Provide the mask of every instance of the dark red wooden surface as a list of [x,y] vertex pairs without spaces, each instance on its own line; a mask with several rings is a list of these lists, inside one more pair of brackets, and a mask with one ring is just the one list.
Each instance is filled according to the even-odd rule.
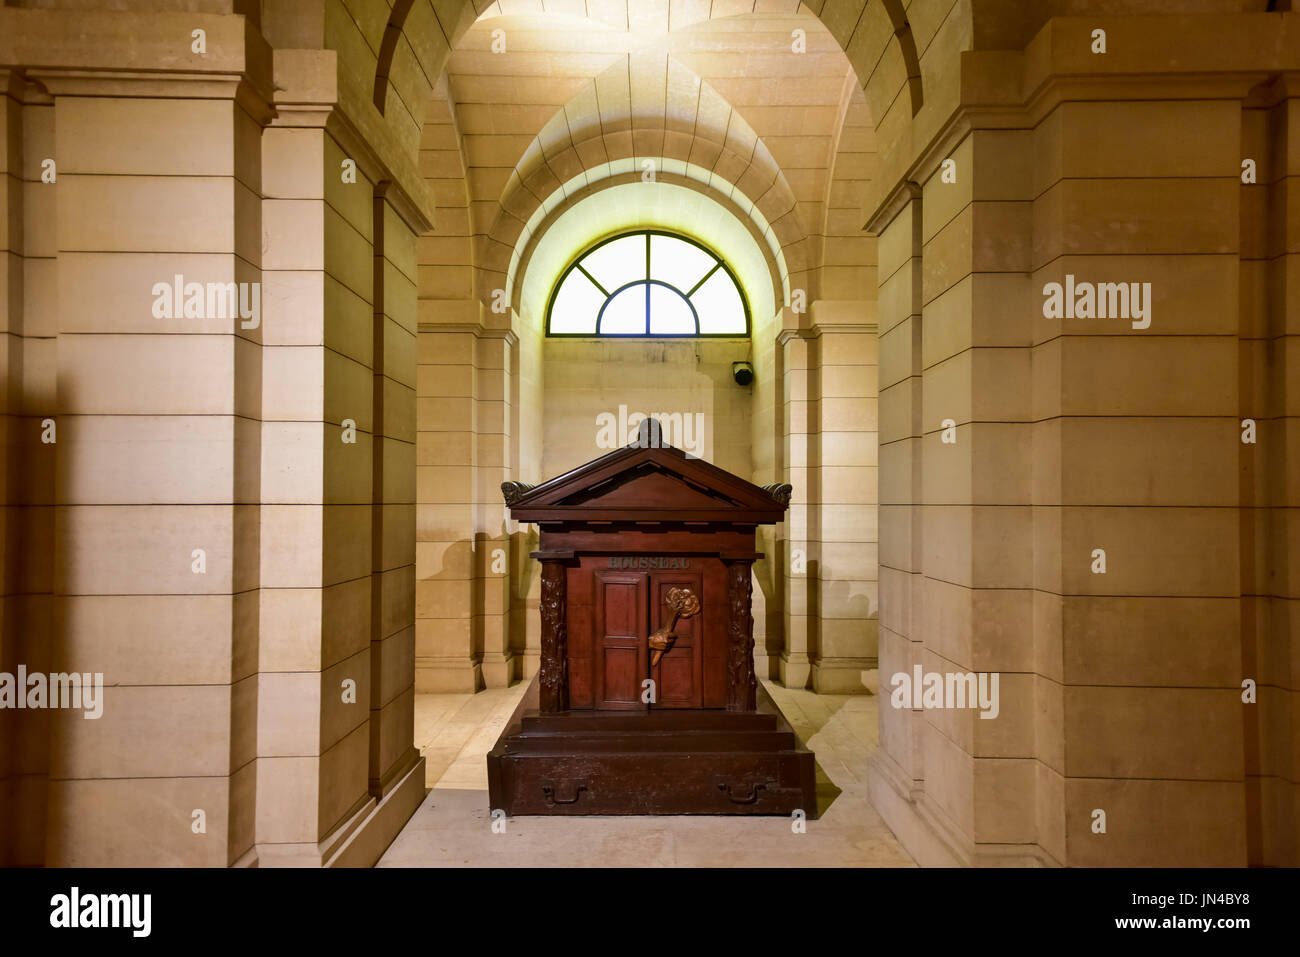
[[[757,712],[753,666],[750,579],[757,525],[782,521],[790,487],[760,487],[671,448],[628,448],[611,453],[535,488],[507,482],[503,489],[515,520],[539,523],[543,586],[539,708],[508,729],[488,757],[491,802],[511,814],[692,813],[816,815],[812,757],[777,714]],[[648,637],[672,619],[665,597],[671,588],[688,588],[700,602],[697,614],[676,621],[673,643],[654,666]]]

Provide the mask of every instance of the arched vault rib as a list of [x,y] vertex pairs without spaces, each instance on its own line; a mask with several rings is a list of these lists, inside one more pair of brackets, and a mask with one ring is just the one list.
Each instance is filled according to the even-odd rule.
[[[570,100],[531,142],[505,184],[492,225],[477,237],[478,297],[486,303],[495,288],[508,288],[511,260],[528,238],[529,221],[549,202],[552,208],[568,194],[610,177],[674,175],[703,184],[736,204],[759,225],[783,267],[781,281],[806,288],[805,274],[813,264],[807,241],[810,232],[800,220],[797,197],[770,152],[749,124],[711,87],[668,58],[664,68],[670,84],[696,91],[686,107],[675,110],[671,94],[653,112],[629,111],[621,124],[613,123],[597,108],[600,76]],[[621,62],[610,70],[627,70]]]
[[[626,228],[681,228],[698,239],[711,243],[717,253],[730,260],[735,242],[719,242],[704,234],[720,232],[715,223],[692,225],[682,221],[680,204],[651,203],[650,216],[629,209],[626,215],[605,216],[590,235],[582,235],[565,250],[565,262],[551,261],[551,273],[542,277],[541,288],[536,281],[533,254],[543,243],[550,241],[548,231],[571,210],[586,203],[607,189],[642,185],[640,172],[628,161],[610,164],[611,170],[602,179],[579,177],[547,198],[531,216],[511,256],[504,288],[509,289],[511,306],[521,315],[528,312],[520,299],[527,284],[536,293],[559,276],[559,268],[593,240]],[[771,228],[757,208],[745,208],[730,196],[710,185],[708,171],[686,165],[684,174],[668,168],[656,179],[655,188],[686,188],[701,198],[694,207],[706,207],[733,221],[732,235],[748,235],[744,241],[763,261],[760,269],[750,256],[746,263],[731,262],[737,267],[759,324],[771,318],[773,309],[788,301],[791,281],[788,264]]]
[[[670,8],[663,22],[638,22],[638,29],[680,30],[702,22],[753,13],[812,13],[828,28],[850,60],[863,87],[887,57],[879,35],[885,34],[886,43],[892,42],[903,67],[912,116],[924,105],[921,57],[912,23],[902,0],[791,0],[773,5],[772,0],[730,0],[726,2]],[[480,16],[487,14],[555,13],[584,17],[616,27],[631,28],[634,18],[628,4],[604,2],[596,12],[583,0],[395,0],[388,18],[375,67],[372,99],[381,114],[385,112],[389,80],[398,43],[416,3],[429,6],[446,45],[438,62],[431,64],[435,75],[441,75],[449,53]],[[974,18],[963,3],[959,15],[968,22]],[[972,24],[966,23],[966,33],[972,32]],[[971,0],[970,8],[983,5]],[[886,28],[872,21],[883,20]]]

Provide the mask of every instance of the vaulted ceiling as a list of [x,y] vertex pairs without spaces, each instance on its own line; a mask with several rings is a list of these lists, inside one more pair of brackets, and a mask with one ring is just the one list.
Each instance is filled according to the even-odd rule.
[[838,42],[812,13],[754,13],[754,3],[572,0],[501,0],[485,10],[452,51],[426,115],[421,144],[422,169],[433,185],[440,209],[438,226],[424,251],[462,272],[441,271],[439,297],[470,293],[485,301],[493,288],[502,288],[540,221],[575,198],[596,188],[649,179],[686,184],[726,202],[766,242],[779,283],[778,300],[799,286],[811,297],[862,298],[864,284],[874,283],[874,242],[863,234],[862,200],[875,167],[875,141],[866,98]]

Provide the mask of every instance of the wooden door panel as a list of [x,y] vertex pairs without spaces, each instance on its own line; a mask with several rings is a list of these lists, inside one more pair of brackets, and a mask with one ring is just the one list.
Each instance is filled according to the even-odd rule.
[[651,599],[649,631],[654,631],[670,622],[672,617],[665,600],[669,589],[680,587],[689,588],[701,601],[700,611],[693,618],[679,620],[674,630],[678,637],[649,676],[655,681],[657,708],[702,708],[702,642],[703,626],[710,613],[703,603],[702,576],[696,571],[664,571],[650,573],[650,591]]
[[645,573],[597,570],[594,574],[594,681],[593,698],[596,709],[615,710],[643,710],[648,706],[641,701],[641,684],[648,660],[647,621],[648,581]]

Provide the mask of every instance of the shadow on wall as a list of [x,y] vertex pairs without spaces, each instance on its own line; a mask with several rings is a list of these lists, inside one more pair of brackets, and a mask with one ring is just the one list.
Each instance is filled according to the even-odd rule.
[[[57,426],[52,418],[20,413],[38,403],[19,399],[0,420],[4,429],[3,561],[3,597],[0,601],[0,670],[14,695],[27,693],[17,686],[20,666],[27,674],[47,674],[57,670],[62,645],[53,612],[54,502]],[[0,709],[0,866],[42,866],[45,862],[52,717],[49,708],[16,708],[16,698]],[[7,373],[0,380],[0,394],[10,395]]]

